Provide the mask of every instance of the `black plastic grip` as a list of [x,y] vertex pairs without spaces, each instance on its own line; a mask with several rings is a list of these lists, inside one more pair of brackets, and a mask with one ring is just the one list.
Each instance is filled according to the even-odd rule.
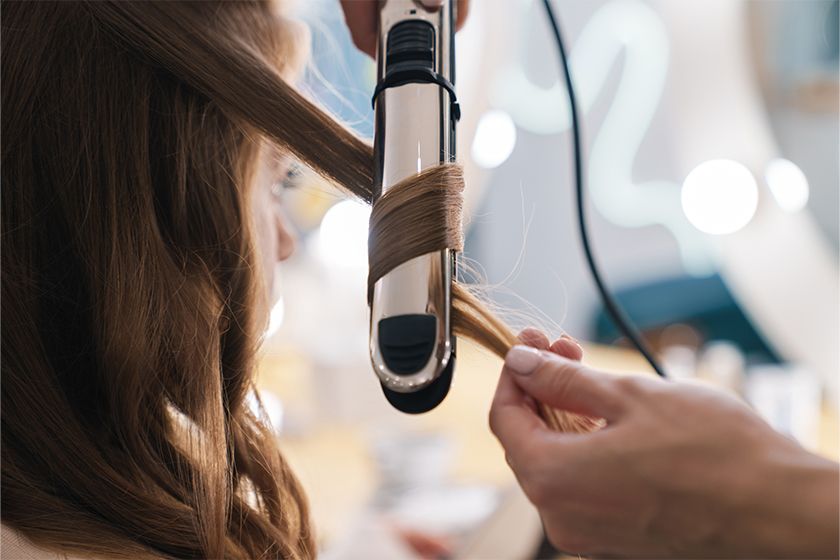
[[[432,356],[437,338],[437,317],[430,314],[406,314],[380,320],[377,326],[379,349],[386,366],[393,372],[399,375],[410,375],[419,371],[426,366]],[[447,395],[451,384],[455,360],[455,347],[452,339],[452,348],[447,365],[438,377],[427,386],[416,391],[405,393],[394,391],[382,385],[383,392],[391,405],[404,413],[417,414],[426,412],[436,407]]]
[[428,22],[419,20],[408,20],[395,25],[388,34],[386,56],[386,74],[397,70],[422,68],[434,71],[435,63],[435,28]]
[[447,366],[435,380],[429,385],[420,390],[408,393],[402,393],[391,390],[382,385],[383,393],[390,404],[401,412],[409,414],[420,414],[430,411],[440,404],[447,395],[452,382],[454,366],[456,359],[453,340],[453,349]]
[[387,367],[396,374],[409,375],[420,371],[428,362],[431,356],[435,345],[437,334],[437,318],[430,314],[406,314],[380,320],[378,326],[378,340],[380,352]]
[[[380,93],[387,89],[411,83],[434,83],[445,89],[449,93],[453,123],[460,120],[461,114],[453,84],[436,70],[436,39],[434,26],[425,20],[413,19],[398,23],[389,31],[386,46],[386,62],[384,75],[376,85],[371,101],[373,108]],[[454,75],[454,54],[450,59]]]

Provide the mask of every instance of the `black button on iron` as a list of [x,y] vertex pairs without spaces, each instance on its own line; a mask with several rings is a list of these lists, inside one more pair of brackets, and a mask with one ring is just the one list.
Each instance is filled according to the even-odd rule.
[[394,26],[388,34],[386,57],[386,74],[393,71],[420,68],[434,70],[435,64],[435,31],[433,26],[428,22],[421,20],[407,20]]
[[386,318],[379,321],[378,328],[378,341],[382,358],[389,369],[396,374],[407,375],[418,372],[428,363],[435,345],[437,333],[437,318],[430,314],[408,314]]

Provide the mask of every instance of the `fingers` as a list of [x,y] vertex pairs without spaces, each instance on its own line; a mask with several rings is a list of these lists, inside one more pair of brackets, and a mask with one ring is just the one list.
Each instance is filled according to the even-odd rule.
[[[470,11],[470,4],[469,0],[458,0],[458,3],[455,7],[455,30],[461,29],[467,20],[467,15]],[[433,10],[443,5],[443,0],[419,0],[419,2],[429,10]]]
[[377,38],[379,13],[377,0],[340,0],[354,44],[361,50],[372,57],[375,57]]
[[549,350],[550,344],[548,337],[541,331],[532,327],[527,327],[519,333],[518,338],[523,344],[529,346],[542,350]]
[[[469,0],[457,0],[456,11],[456,30],[460,29],[465,23],[469,10]],[[434,10],[438,8],[443,4],[443,0],[418,0],[427,10]]]
[[577,341],[567,335],[563,335],[561,338],[555,341],[550,345],[549,350],[554,353],[563,356],[572,360],[580,361],[583,357],[583,349]]
[[458,0],[457,8],[456,23],[456,30],[461,29],[465,22],[469,12],[469,0]]
[[527,327],[519,333],[518,338],[524,345],[530,346],[538,349],[552,352],[573,360],[581,360],[583,356],[583,350],[579,343],[571,337],[565,334],[551,344],[548,337],[541,331],[533,327]]
[[527,446],[540,431],[547,431],[548,427],[538,413],[532,401],[513,380],[509,374],[503,372],[500,377],[489,415],[490,429],[496,436],[508,454],[517,455],[524,453]]
[[[356,46],[371,57],[375,57],[378,33],[379,4],[377,0],[340,0],[351,35],[353,41]],[[460,29],[465,22],[469,9],[469,0],[458,0],[456,29]],[[443,4],[443,0],[419,0],[420,4],[428,10],[437,10]]]
[[[514,378],[509,368],[505,367],[500,377],[493,403],[490,412],[490,428],[499,440],[509,458],[517,457],[527,463],[529,457],[533,457],[541,452],[541,443],[546,440],[539,436],[550,431],[540,414],[534,397],[526,393]],[[582,356],[582,350],[575,340],[565,335],[551,344],[547,336],[536,328],[526,328],[517,336],[522,343],[538,354],[554,352],[573,360],[579,360]]]
[[605,418],[609,422],[617,421],[624,412],[624,401],[614,378],[608,374],[587,368],[578,362],[549,352],[537,350],[526,346],[514,346],[506,357],[502,375],[507,374],[523,392],[531,396],[538,401],[555,408],[595,417]]

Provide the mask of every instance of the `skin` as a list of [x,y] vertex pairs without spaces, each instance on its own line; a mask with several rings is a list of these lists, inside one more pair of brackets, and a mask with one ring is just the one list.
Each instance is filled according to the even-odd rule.
[[[357,48],[372,57],[375,56],[378,32],[379,0],[341,0],[341,4],[344,11],[347,24],[350,30],[353,41]],[[457,0],[457,16],[456,29],[460,29],[465,22],[468,12],[469,0]],[[443,4],[443,0],[416,0],[418,5],[430,11],[437,10]]]
[[[581,365],[579,355],[551,345],[542,333],[531,331],[520,336],[525,344],[540,349],[534,371],[523,375],[513,368],[517,361],[508,355],[490,413],[490,427],[504,448],[511,467],[523,489],[540,512],[549,539],[559,549],[572,554],[615,557],[720,558],[836,558],[838,554],[838,503],[840,472],[836,463],[809,453],[792,440],[776,432],[738,399],[709,388],[638,376],[616,376]],[[535,410],[536,400],[561,409],[606,419],[608,426],[592,434],[563,434],[550,431]]]
[[256,171],[250,191],[250,202],[254,228],[255,246],[259,257],[263,283],[262,297],[260,299],[260,314],[267,319],[271,307],[279,298],[277,277],[279,265],[293,254],[296,246],[296,239],[284,214],[282,195],[286,178],[291,166],[291,160],[266,143],[260,149]]

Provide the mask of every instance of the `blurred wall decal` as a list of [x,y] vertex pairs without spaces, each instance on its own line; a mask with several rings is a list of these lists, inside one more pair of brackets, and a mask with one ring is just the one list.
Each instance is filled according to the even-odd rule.
[[[633,181],[633,168],[637,155],[659,105],[666,83],[670,58],[669,38],[663,20],[654,9],[640,0],[615,0],[604,5],[594,13],[580,33],[572,49],[571,62],[583,114],[588,113],[605,87],[610,71],[623,58],[621,76],[611,105],[599,129],[588,133],[592,138],[587,169],[588,187],[592,202],[601,214],[615,224],[624,227],[640,227],[658,224],[665,226],[676,239],[685,268],[690,273],[707,276],[713,269],[713,260],[703,236],[689,222],[681,211],[679,184],[668,180]],[[520,60],[515,60],[500,72],[494,88],[492,104],[508,111],[518,126],[533,133],[551,135],[568,130],[570,123],[565,87],[557,80],[551,88],[540,87],[528,77]],[[530,3],[520,0],[520,8],[523,12]]]

